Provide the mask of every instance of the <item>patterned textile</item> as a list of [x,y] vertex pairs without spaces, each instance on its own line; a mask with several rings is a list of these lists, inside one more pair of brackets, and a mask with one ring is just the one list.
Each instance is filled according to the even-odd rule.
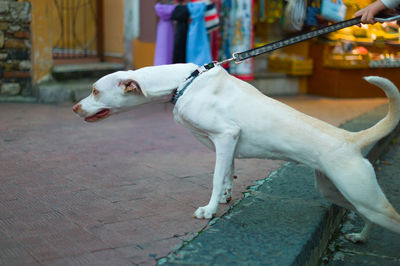
[[202,2],[206,3],[206,10],[204,16],[205,23],[207,32],[211,32],[217,29],[218,29],[220,22],[219,18],[218,11],[213,2],[218,0],[211,1],[213,0],[191,0],[192,3],[198,3]]
[[220,23],[217,9],[211,0],[205,0],[206,5],[205,19],[205,23],[207,32],[211,32],[217,29],[218,29]]
[[[232,53],[245,51],[253,48],[252,9],[253,9],[252,0],[222,0],[222,13],[221,18],[224,18],[221,31],[222,37],[221,53],[222,59],[226,59],[232,57]],[[248,80],[253,78],[253,59],[249,59],[240,64],[230,63],[229,68],[230,73],[240,78]]]

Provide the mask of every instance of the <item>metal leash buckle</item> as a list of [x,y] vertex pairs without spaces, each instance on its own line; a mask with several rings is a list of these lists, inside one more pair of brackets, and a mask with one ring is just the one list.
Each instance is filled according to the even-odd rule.
[[231,58],[227,59],[217,62],[215,62],[215,65],[219,66],[224,64],[227,63],[228,63],[236,59],[233,57]]
[[234,60],[235,64],[239,64],[243,62],[243,60],[240,60],[237,56],[238,53],[239,55],[239,52],[234,52],[232,55],[232,59]]

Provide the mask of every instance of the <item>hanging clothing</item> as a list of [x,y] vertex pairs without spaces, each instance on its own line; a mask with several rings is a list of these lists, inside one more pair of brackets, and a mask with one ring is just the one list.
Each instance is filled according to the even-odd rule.
[[208,33],[209,33],[218,29],[220,21],[219,23],[219,20],[218,11],[213,1],[209,0],[205,0],[206,5],[205,20],[206,29]]
[[[224,0],[221,4],[220,9],[221,23],[220,32],[220,36],[221,42],[219,46],[219,61],[225,60],[232,57],[230,46],[232,39],[231,41],[230,27],[231,29],[230,17],[230,13],[232,9],[232,1],[230,0]],[[224,67],[228,67],[229,64],[225,64]]]
[[204,17],[206,29],[207,33],[210,33],[218,29],[219,25],[219,20],[218,11],[215,5],[217,1],[222,1],[220,0],[190,0],[191,2],[196,3],[204,2],[206,5],[206,10],[204,14]]
[[213,31],[210,33],[208,33],[209,38],[210,42],[211,54],[212,58],[218,59],[219,57],[219,42],[220,38],[219,31]]
[[173,24],[171,20],[171,15],[175,8],[175,5],[163,4],[157,3],[155,6],[155,12],[160,18],[159,22],[157,26],[156,43],[154,59],[154,65],[158,65],[171,64],[172,60],[174,41],[174,28]]
[[206,30],[204,18],[204,14],[206,10],[206,4],[203,2],[198,2],[196,3],[188,3],[187,5],[192,21],[189,25],[186,50],[186,60],[190,63],[194,63],[198,65],[202,65],[208,63],[212,61],[211,52],[210,46]]
[[[222,10],[227,17],[223,23],[222,31],[223,35],[222,55],[223,59],[230,58],[233,52],[247,51],[253,48],[253,38],[252,17],[253,11],[252,0],[224,0]],[[229,63],[229,69],[230,73],[242,79],[246,80],[253,79],[253,59],[244,60],[241,64]]]
[[[220,31],[221,30],[212,30],[211,32],[207,31],[209,37],[211,50],[212,58],[217,60],[220,58],[219,53],[219,47],[221,38]],[[221,9],[222,0],[213,0],[212,2],[218,13],[219,14],[218,10],[222,10]],[[218,18],[218,27],[213,29],[219,29],[220,24],[219,17]],[[207,27],[207,17],[205,17],[206,25],[206,29]],[[207,13],[206,11],[205,16]]]
[[190,14],[188,9],[186,5],[177,5],[171,16],[171,20],[176,21],[175,35],[174,38],[173,59],[173,63],[186,63],[186,48],[188,29],[188,22]]

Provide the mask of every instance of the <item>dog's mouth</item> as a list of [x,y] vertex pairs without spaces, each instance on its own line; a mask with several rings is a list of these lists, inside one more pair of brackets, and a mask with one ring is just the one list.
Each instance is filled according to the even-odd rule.
[[102,109],[102,110],[91,116],[85,118],[85,121],[88,122],[95,122],[103,119],[109,116],[110,114],[110,109]]

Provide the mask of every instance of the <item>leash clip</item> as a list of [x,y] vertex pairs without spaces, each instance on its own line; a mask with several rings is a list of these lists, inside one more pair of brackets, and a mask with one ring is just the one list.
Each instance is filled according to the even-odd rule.
[[215,65],[219,66],[224,64],[227,63],[228,63],[236,59],[233,57],[231,58],[227,59],[217,62],[215,62]]
[[243,62],[243,60],[240,60],[237,55],[240,53],[238,52],[234,52],[232,55],[232,59],[234,60],[235,64],[239,64]]
[[214,62],[214,64],[218,66],[220,65],[224,65],[222,64],[228,63],[232,61],[234,61],[235,64],[239,64],[243,62],[244,61],[238,59],[237,54],[239,54],[239,52],[234,52],[232,55],[232,57],[228,59],[223,60],[219,62]]

